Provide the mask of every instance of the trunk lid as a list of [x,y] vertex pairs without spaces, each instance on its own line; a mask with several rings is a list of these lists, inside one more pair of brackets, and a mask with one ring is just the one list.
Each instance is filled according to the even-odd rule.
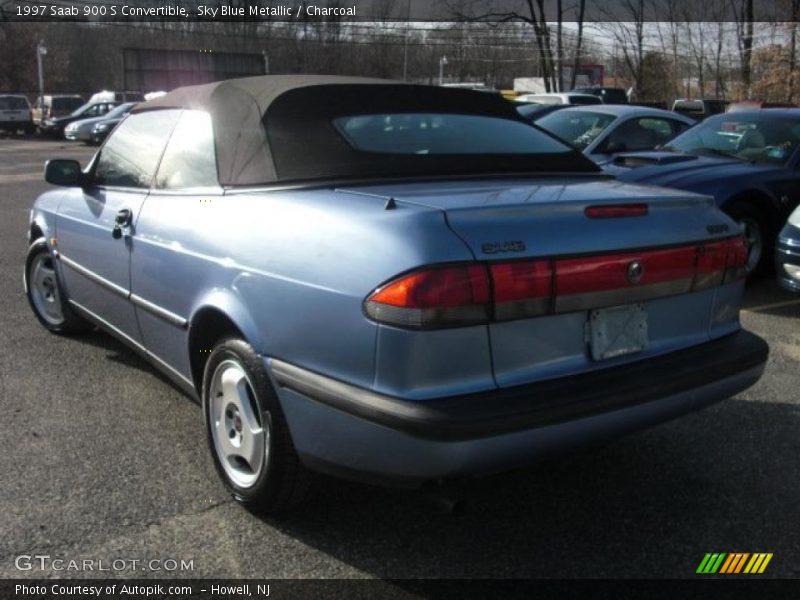
[[[712,198],[680,191],[595,178],[539,179],[532,181],[444,182],[360,187],[349,191],[443,211],[449,227],[468,246],[477,260],[492,264],[527,259],[545,259],[553,267],[553,296],[548,314],[505,320],[495,318],[488,324],[493,373],[498,386],[503,387],[609,367],[696,345],[737,330],[739,302],[743,285],[741,278],[723,285],[721,279],[701,288],[697,285],[699,256],[722,241],[739,234],[739,227],[715,207]],[[646,204],[646,215],[590,219],[586,211],[593,207],[620,207],[624,210]],[[689,278],[660,253],[678,252],[677,261],[689,266]],[[629,336],[633,341],[616,347],[603,341],[603,335]],[[626,275],[633,262],[642,263],[645,273],[640,282]],[[579,279],[589,271],[598,275],[589,281],[598,287],[586,294]]]
[[[570,180],[560,179],[534,185],[530,181],[502,182],[456,182],[358,187],[354,192],[372,194],[386,199],[426,206],[444,211],[450,227],[470,248],[478,260],[579,254],[673,245],[729,236],[737,230],[737,226],[715,208],[711,198],[687,192],[642,185],[627,184],[614,180],[577,178]],[[589,219],[583,213],[590,206],[648,203],[648,215],[641,217],[609,219]]]

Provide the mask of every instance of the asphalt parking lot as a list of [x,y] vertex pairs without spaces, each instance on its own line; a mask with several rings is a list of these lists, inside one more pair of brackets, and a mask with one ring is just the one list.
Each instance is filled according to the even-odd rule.
[[[302,511],[276,519],[259,518],[235,505],[218,482],[206,449],[200,408],[168,383],[135,354],[102,332],[71,340],[47,334],[32,315],[21,287],[28,213],[34,198],[48,187],[41,177],[45,158],[66,156],[86,162],[94,149],[65,142],[0,138],[0,304],[0,408],[0,577],[77,575],[69,572],[17,571],[15,557],[22,554],[44,554],[69,560],[162,559],[193,560],[193,570],[173,574],[192,577],[339,578],[692,577],[705,552],[774,552],[765,577],[800,577],[800,530],[797,526],[800,501],[800,300],[765,280],[748,289],[742,323],[769,341],[772,352],[765,377],[747,392],[703,411],[606,445],[551,459],[527,470],[476,482],[465,489],[466,511],[460,517],[440,513],[417,493],[382,489],[325,479],[317,494]],[[126,571],[118,575],[159,577],[164,571]]]

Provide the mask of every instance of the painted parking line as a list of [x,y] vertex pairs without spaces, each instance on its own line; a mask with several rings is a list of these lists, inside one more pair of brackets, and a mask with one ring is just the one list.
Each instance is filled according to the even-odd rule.
[[760,312],[776,308],[780,308],[788,306],[800,305],[800,299],[794,299],[796,300],[791,300],[767,304],[762,305],[754,307],[740,309],[744,313],[753,312]]

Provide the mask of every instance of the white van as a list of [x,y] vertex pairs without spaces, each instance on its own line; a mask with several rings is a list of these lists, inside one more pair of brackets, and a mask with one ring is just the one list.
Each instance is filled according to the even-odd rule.
[[104,90],[92,95],[89,101],[89,104],[104,102],[120,103],[135,102],[140,102],[145,100],[144,94],[140,92],[134,92],[130,91],[126,92],[120,92]]
[[35,129],[32,117],[31,106],[26,96],[22,95],[0,95],[0,130],[4,130],[13,133],[17,131],[22,130],[29,134],[34,133]]

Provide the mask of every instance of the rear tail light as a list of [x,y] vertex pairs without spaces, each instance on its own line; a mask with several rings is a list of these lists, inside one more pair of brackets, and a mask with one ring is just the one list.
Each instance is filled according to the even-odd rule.
[[693,289],[698,290],[720,285],[724,279],[726,268],[729,242],[725,241],[703,245],[698,248],[697,266]]
[[747,274],[748,252],[744,236],[741,235],[727,240],[728,246],[726,269],[724,279],[724,283],[728,283],[735,280],[745,278]]
[[552,295],[552,280],[553,272],[550,260],[525,261],[491,264],[490,269],[493,286],[494,315],[496,320],[505,320],[516,319],[545,314],[550,311]]
[[582,258],[556,260],[555,306],[556,312],[566,312],[638,301],[658,296],[674,295],[690,291],[695,269],[696,248],[692,246],[678,248]]
[[426,269],[414,272],[399,278],[378,289],[366,299],[365,308],[368,315],[375,320],[404,327],[423,329],[469,325],[486,322],[489,316],[490,286],[486,266],[476,264]]
[[377,289],[365,301],[365,312],[375,321],[412,329],[431,329],[471,325],[525,318],[548,314],[571,312],[624,304],[707,289],[742,278],[746,275],[747,251],[743,237],[739,237],[698,245],[585,257],[467,264],[425,268],[402,276]]

